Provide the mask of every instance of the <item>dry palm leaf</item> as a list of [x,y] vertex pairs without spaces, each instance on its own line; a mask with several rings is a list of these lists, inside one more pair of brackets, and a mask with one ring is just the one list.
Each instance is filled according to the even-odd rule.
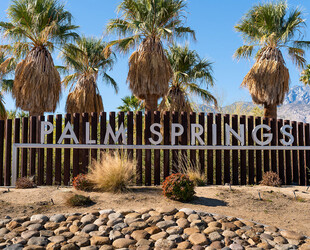
[[98,113],[103,111],[103,106],[102,99],[97,88],[95,76],[91,75],[85,76],[84,74],[78,81],[73,91],[74,92],[69,93],[66,104],[66,113],[87,113],[96,112]]
[[55,67],[50,53],[45,48],[39,47],[35,47],[30,52],[24,60],[23,60],[16,66],[15,77],[13,88],[13,95],[16,100],[16,106],[24,110],[28,110],[33,115],[43,114],[45,112],[54,112],[59,99],[59,97],[61,90],[61,81],[59,73]]
[[163,49],[162,44],[159,38],[147,37],[143,41],[140,45],[138,50],[134,52],[131,56],[129,60],[129,71],[127,81],[129,82],[129,86],[132,91],[134,95],[141,99],[146,99],[149,95],[155,96],[158,98],[166,95],[168,91],[169,86],[169,82],[173,75],[173,72],[170,63],[167,58]]

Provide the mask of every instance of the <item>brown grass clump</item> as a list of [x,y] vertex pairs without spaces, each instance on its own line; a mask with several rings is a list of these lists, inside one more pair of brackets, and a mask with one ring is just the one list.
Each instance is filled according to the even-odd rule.
[[128,185],[132,184],[135,174],[135,164],[127,159],[122,153],[120,156],[119,152],[115,151],[116,152],[103,153],[101,157],[101,161],[94,161],[89,169],[90,171],[86,177],[93,183],[95,188],[104,191],[117,193],[118,192],[122,192],[128,190]]
[[51,55],[47,49],[43,47],[34,47],[29,53],[26,58],[19,63],[16,67],[15,73],[15,77],[12,94],[16,100],[16,106],[24,110],[30,111],[31,115],[37,115],[42,114],[45,112],[54,112],[57,104],[58,103],[61,90],[61,81],[59,73],[55,67]]
[[271,186],[276,187],[280,187],[282,183],[282,182],[277,173],[270,171],[269,172],[265,172],[263,175],[262,180],[260,183],[260,185]]
[[28,177],[21,177],[16,180],[16,184],[15,184],[17,189],[21,189],[34,188],[36,187],[36,185],[32,179]]
[[76,195],[71,196],[66,200],[66,204],[69,206],[75,207],[78,206],[89,206],[95,203],[89,198],[91,197],[82,196],[84,195],[80,195],[74,194]]
[[249,90],[252,97],[253,102],[257,104],[269,105],[276,104],[282,104],[285,96],[289,89],[289,72],[285,65],[285,63],[281,52],[279,49],[271,47],[265,47],[262,51],[258,58],[256,62],[248,73],[244,78],[241,86],[246,86]]
[[190,180],[194,183],[195,186],[205,186],[206,182],[206,176],[201,172],[199,164],[195,164],[186,158],[181,156],[176,167],[177,171],[184,174],[188,176]]
[[73,91],[74,92],[69,93],[66,104],[66,113],[88,113],[95,112],[99,113],[103,111],[103,104],[96,82],[95,76],[91,75],[86,76],[82,76],[78,81]]

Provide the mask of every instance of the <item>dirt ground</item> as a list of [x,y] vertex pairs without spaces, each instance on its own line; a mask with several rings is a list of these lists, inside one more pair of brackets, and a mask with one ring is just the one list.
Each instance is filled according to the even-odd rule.
[[[10,189],[9,193],[6,188],[0,188],[0,219],[2,219],[7,215],[14,217],[25,215],[29,216],[38,213],[48,214],[78,212],[84,212],[92,210],[101,209],[112,208],[116,210],[126,209],[138,210],[141,208],[154,208],[166,206],[173,206],[179,208],[188,207],[194,209],[227,216],[232,216],[268,225],[276,226],[281,229],[294,230],[310,237],[310,190],[305,187],[295,186],[283,187],[279,188],[259,186],[233,186],[231,190],[228,186],[208,186],[196,188],[196,197],[190,203],[183,203],[169,200],[162,195],[162,191],[160,187],[134,187],[130,192],[122,194],[118,194],[77,191],[71,188],[65,187],[40,187],[32,189]],[[69,207],[65,205],[65,201],[73,192],[83,194],[91,197],[95,204],[89,207],[77,208]],[[259,200],[259,193],[261,197]],[[296,195],[295,199],[294,191]]]

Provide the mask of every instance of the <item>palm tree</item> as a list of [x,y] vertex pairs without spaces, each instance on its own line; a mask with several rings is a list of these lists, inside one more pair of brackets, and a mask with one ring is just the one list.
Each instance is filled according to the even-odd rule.
[[125,52],[139,44],[140,44],[136,51],[132,54],[129,60],[129,70],[127,80],[129,83],[129,87],[135,96],[141,99],[145,100],[145,109],[151,111],[157,110],[157,103],[159,98],[166,95],[169,87],[169,82],[173,75],[172,68],[164,52],[162,41],[172,42],[176,37],[184,37],[184,35],[189,34],[195,38],[194,31],[189,28],[183,26],[184,12],[186,5],[184,0],[123,0],[117,9],[123,14],[120,18],[110,20],[106,30],[109,32],[114,32],[121,37],[118,40],[111,42],[110,45],[115,45],[120,51]]
[[259,48],[256,54],[256,61],[254,65],[244,78],[241,85],[247,87],[252,97],[253,103],[264,105],[264,116],[270,118],[277,118],[277,105],[282,104],[286,93],[289,91],[289,72],[286,66],[280,49],[286,48],[289,56],[293,59],[293,61],[298,67],[303,68],[306,63],[304,57],[303,42],[296,41],[302,34],[301,30],[305,25],[305,21],[302,17],[302,11],[297,8],[288,13],[288,7],[286,1],[282,1],[275,3],[259,4],[250,9],[235,27],[236,31],[241,32],[244,40],[245,45],[237,49],[234,56],[239,59],[243,57],[248,58],[252,56],[255,48]]
[[133,111],[134,115],[135,114],[139,111],[143,111],[144,109],[144,105],[142,101],[135,97],[136,96],[130,95],[132,96],[125,96],[125,97],[121,99],[123,104],[124,105],[122,105],[116,108],[123,112]]
[[217,106],[216,98],[207,90],[202,87],[214,86],[214,78],[212,74],[212,62],[204,58],[201,58],[195,50],[190,50],[187,45],[183,47],[178,45],[172,45],[167,52],[169,61],[173,69],[174,75],[169,87],[168,94],[163,99],[160,105],[160,110],[167,111],[173,111],[180,112],[184,111],[188,112],[192,112],[191,102],[188,95],[193,94],[200,97],[203,101],[212,102]]
[[66,104],[66,112],[71,113],[84,113],[99,112],[103,111],[103,103],[97,85],[97,81],[99,74],[105,82],[112,85],[117,93],[118,89],[117,84],[113,78],[106,73],[107,69],[111,69],[116,59],[114,53],[110,52],[105,54],[104,51],[107,45],[108,44],[97,38],[88,38],[83,36],[75,42],[77,44],[68,44],[64,46],[62,56],[64,60],[66,69],[75,72],[65,77],[63,83],[67,86],[76,82],[74,89],[68,96]]
[[5,49],[4,51],[2,46],[0,49],[0,119],[5,119],[7,116],[5,106],[4,107],[3,94],[5,92],[11,92],[12,90],[13,84],[13,80],[7,78],[6,76],[11,74],[14,70],[15,66],[16,66],[15,61],[12,57],[8,57]]
[[57,0],[13,0],[8,9],[8,16],[11,22],[0,22],[0,27],[5,36],[13,41],[12,48],[13,55],[18,59],[23,58],[16,66],[14,83],[13,88],[13,96],[16,100],[16,106],[29,111],[31,115],[40,115],[46,112],[54,112],[59,99],[61,88],[61,81],[60,76],[55,66],[50,52],[57,46],[61,46],[70,39],[79,37],[74,31],[78,27],[71,24],[72,15],[64,9],[64,5],[60,4]]
[[307,85],[309,85],[310,83],[310,65],[308,65],[307,64],[306,69],[303,70],[301,74],[300,81]]

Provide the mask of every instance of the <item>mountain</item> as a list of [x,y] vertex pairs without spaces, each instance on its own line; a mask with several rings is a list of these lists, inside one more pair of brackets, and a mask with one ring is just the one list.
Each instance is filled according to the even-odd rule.
[[[283,105],[278,107],[278,118],[286,120],[294,120],[294,121],[310,123],[310,86],[293,86],[289,91],[284,101]],[[256,105],[251,102],[245,102],[239,101],[223,107],[219,109],[221,113],[237,114],[242,115],[260,115],[262,111],[263,107],[259,105]],[[214,107],[207,105],[203,104],[198,107],[200,112],[212,112],[214,113],[219,112],[214,109]]]

